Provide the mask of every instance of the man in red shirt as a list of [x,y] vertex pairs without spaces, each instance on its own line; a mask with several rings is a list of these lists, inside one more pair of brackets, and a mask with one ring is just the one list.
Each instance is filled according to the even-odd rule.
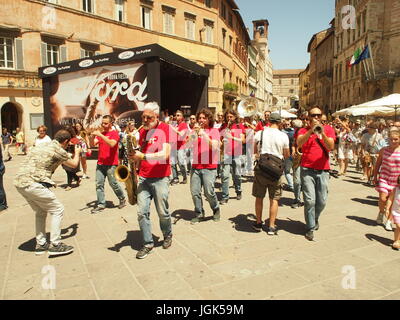
[[329,160],[329,152],[334,149],[334,142],[336,137],[334,129],[328,125],[322,125],[321,121],[322,113],[320,108],[316,106],[309,111],[309,127],[298,130],[297,145],[302,150],[301,171],[301,181],[305,206],[304,211],[307,229],[305,237],[311,241],[314,239],[314,230],[319,230],[319,217],[325,207],[327,202],[329,174],[330,167]]
[[213,212],[213,220],[217,223],[220,219],[220,210],[218,200],[215,191],[214,186],[217,174],[217,169],[220,152],[219,150],[220,138],[219,132],[217,128],[213,128],[214,121],[213,114],[210,109],[204,107],[197,115],[197,120],[198,124],[195,125],[193,134],[189,138],[188,147],[193,150],[193,163],[191,173],[191,193],[195,208],[196,217],[191,220],[192,224],[198,223],[203,220],[205,215],[202,198],[202,185],[204,189],[205,196]]
[[255,129],[255,133],[256,132],[263,130],[265,127],[269,127],[270,125],[270,121],[269,121],[271,113],[270,111],[265,111],[264,114],[264,120],[259,121]]
[[171,173],[171,167],[169,162],[170,152],[170,148],[169,125],[159,121],[159,105],[155,102],[150,102],[145,105],[142,116],[142,122],[143,128],[140,132],[139,146],[142,149],[129,156],[134,160],[140,163],[137,204],[138,208],[138,220],[144,243],[143,246],[137,254],[135,258],[143,259],[150,253],[154,246],[154,242],[152,234],[150,216],[150,208],[151,200],[154,199],[155,205],[160,221],[160,227],[164,237],[163,248],[168,249],[172,243],[172,227],[168,201],[169,191],[169,177]]
[[97,207],[91,210],[91,213],[98,213],[104,210],[106,205],[104,190],[104,186],[105,178],[107,177],[109,183],[115,194],[119,200],[118,208],[121,209],[126,206],[126,199],[122,189],[115,177],[115,170],[118,165],[118,148],[119,136],[118,132],[112,129],[113,124],[112,122],[113,118],[109,115],[105,115],[102,119],[102,133],[98,129],[92,133],[96,137],[94,140],[94,144],[99,146],[98,160],[96,170],[96,181],[97,203]]
[[227,203],[229,199],[229,180],[230,174],[231,172],[238,201],[242,198],[241,181],[241,160],[243,144],[245,141],[245,129],[242,124],[239,123],[239,118],[237,112],[233,110],[230,110],[225,113],[225,122],[220,129],[221,137],[224,144],[224,153],[223,158],[221,184],[222,182],[222,198],[219,204],[223,205]]
[[182,111],[176,111],[177,128],[170,126],[171,130],[172,130],[174,135],[176,135],[176,144],[173,145],[171,149],[171,162],[173,177],[171,184],[178,184],[179,182],[177,166],[179,165],[180,170],[183,177],[183,184],[187,184],[186,159],[186,150],[185,141],[188,133],[188,129],[189,129],[187,124],[184,120],[184,116]]

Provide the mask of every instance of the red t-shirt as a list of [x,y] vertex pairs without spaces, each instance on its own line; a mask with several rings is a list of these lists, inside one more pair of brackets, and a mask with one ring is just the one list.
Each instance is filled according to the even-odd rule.
[[177,130],[180,132],[185,132],[185,133],[182,137],[178,135],[177,140],[178,140],[177,145],[177,149],[180,150],[183,145],[184,145],[185,141],[188,131],[188,126],[186,122],[183,121],[178,125]]
[[[159,122],[157,127],[153,129],[149,130],[141,129],[140,132],[139,144],[142,148],[141,152],[147,154],[151,154],[159,152],[163,150],[163,144],[170,143],[169,130],[169,125],[162,122]],[[171,167],[168,159],[166,160],[142,160],[140,165],[139,176],[146,178],[161,178],[169,176],[171,173]]]
[[[301,147],[302,155],[301,166],[307,168],[318,170],[330,170],[329,157],[325,153],[317,142],[318,137],[316,134],[312,134],[305,144]],[[334,130],[330,125],[325,125],[324,130],[325,134],[330,138],[336,139],[336,135]],[[310,128],[301,128],[298,132],[297,136],[305,135]],[[323,139],[319,139],[322,145],[329,154],[329,152],[324,143]]]
[[99,142],[98,160],[97,164],[102,165],[110,165],[108,166],[118,165],[118,143],[120,139],[118,132],[114,130],[103,133],[104,137],[105,136],[109,139],[114,140],[117,142],[115,146],[114,147],[110,147],[102,138],[98,137],[97,138]]
[[264,123],[263,121],[259,121],[255,129],[256,132],[261,131],[265,128],[263,127],[270,127],[270,123],[269,122],[264,125],[263,123]]
[[[196,141],[193,146],[193,162],[192,167],[195,169],[216,169],[218,165],[219,157],[220,153],[219,149],[216,150],[212,149],[208,142],[204,138],[200,138]],[[215,140],[219,141],[220,137],[219,130],[216,128],[212,128],[210,129],[204,129],[205,132],[211,140]]]
[[[226,136],[227,126],[228,125],[224,124],[223,125],[219,130],[223,139],[225,143],[224,148],[224,154],[230,156],[237,156],[242,155],[243,145],[244,144],[240,141],[224,138]],[[243,134],[245,135],[246,131],[245,127],[241,124],[233,124],[231,127],[231,135],[236,138],[240,138],[240,135]]]

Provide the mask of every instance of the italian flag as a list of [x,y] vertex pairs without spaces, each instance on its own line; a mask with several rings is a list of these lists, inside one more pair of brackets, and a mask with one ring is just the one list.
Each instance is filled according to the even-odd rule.
[[360,48],[357,48],[352,57],[348,62],[348,67],[351,68],[355,63],[361,54],[362,53]]

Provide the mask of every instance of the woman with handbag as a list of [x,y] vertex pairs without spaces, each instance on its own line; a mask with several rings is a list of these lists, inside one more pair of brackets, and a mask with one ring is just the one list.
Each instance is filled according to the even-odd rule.
[[338,152],[339,172],[339,176],[345,176],[347,172],[349,161],[353,161],[353,146],[355,139],[352,134],[348,123],[348,119],[337,119],[337,124],[339,127],[339,131],[337,135],[338,137]]

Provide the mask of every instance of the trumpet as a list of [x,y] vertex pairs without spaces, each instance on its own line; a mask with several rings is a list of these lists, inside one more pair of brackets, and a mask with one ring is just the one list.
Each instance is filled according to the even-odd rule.
[[321,134],[322,132],[322,127],[321,125],[317,125],[316,127],[315,125],[313,132],[316,134]]

